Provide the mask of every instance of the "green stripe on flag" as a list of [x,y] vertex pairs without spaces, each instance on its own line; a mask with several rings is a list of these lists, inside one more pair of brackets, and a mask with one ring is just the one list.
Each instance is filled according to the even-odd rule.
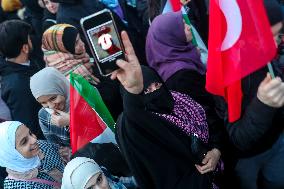
[[85,79],[80,75],[74,73],[70,73],[70,82],[71,84],[74,88],[84,99],[99,115],[111,130],[114,132],[114,129],[115,123],[111,115],[103,101],[100,94],[98,93],[100,92]]
[[[182,11],[182,15],[184,20],[187,25],[191,26],[191,23],[189,18],[187,14],[184,6],[182,6],[181,11]],[[192,44],[196,46],[197,46],[197,42],[193,31],[191,28],[192,38],[193,36],[192,40]]]

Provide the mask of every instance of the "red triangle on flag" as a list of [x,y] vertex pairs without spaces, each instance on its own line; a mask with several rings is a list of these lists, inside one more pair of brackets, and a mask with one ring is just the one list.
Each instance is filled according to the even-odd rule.
[[97,113],[74,88],[71,84],[70,87],[70,134],[72,150],[72,153],[74,153],[79,149],[91,141],[95,138],[102,134],[107,127],[103,120],[101,118]]

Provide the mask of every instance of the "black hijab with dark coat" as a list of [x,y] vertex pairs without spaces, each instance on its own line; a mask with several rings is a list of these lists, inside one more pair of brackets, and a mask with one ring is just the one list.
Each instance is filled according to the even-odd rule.
[[190,150],[191,141],[187,135],[179,130],[166,120],[153,113],[153,112],[162,113],[170,113],[174,105],[174,101],[169,91],[165,88],[163,82],[156,72],[148,68],[142,67],[144,88],[155,82],[163,84],[160,88],[150,93],[136,95],[129,93],[123,88],[122,92],[124,107],[124,113],[118,118],[116,136],[121,150],[138,184],[141,189],[204,189],[211,188],[210,178],[207,174],[202,175],[196,170]]

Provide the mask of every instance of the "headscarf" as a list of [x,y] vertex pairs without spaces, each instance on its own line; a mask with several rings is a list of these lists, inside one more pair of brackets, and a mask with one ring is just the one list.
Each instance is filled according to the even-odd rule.
[[[205,112],[201,105],[196,102],[188,95],[173,91],[170,92],[166,87],[164,83],[161,79],[157,74],[153,74],[153,70],[147,69],[149,68],[142,67],[143,77],[144,90],[147,94],[144,101],[146,106],[146,109],[163,118],[170,122],[187,135],[195,135],[199,138],[205,143],[207,143],[209,137],[208,124],[207,124]],[[158,89],[152,92],[146,92],[148,88],[152,83],[160,83],[161,85]]]
[[30,88],[33,95],[36,99],[44,95],[61,95],[65,97],[66,101],[65,108],[64,112],[69,112],[69,88],[70,84],[69,82],[59,71],[52,67],[46,67],[35,74],[31,77],[30,82]]
[[195,46],[191,43],[186,41],[186,38],[184,30],[184,26],[181,12],[171,12],[169,13],[163,14],[156,17],[152,23],[149,29],[146,42],[146,55],[149,66],[154,68],[159,74],[162,78],[165,81],[175,73],[180,70],[185,69],[195,70],[201,74],[205,74],[206,67],[202,63],[200,58],[200,54]]
[[78,30],[74,26],[67,24],[56,24],[51,27],[44,32],[42,40],[42,49],[44,53],[44,59],[48,67],[54,67],[57,69],[68,78],[71,72],[76,73],[81,75],[91,83],[96,85],[95,79],[92,74],[92,70],[89,55],[85,52],[81,54],[75,54],[75,44],[78,33]]
[[84,157],[78,157],[73,159],[66,165],[66,166],[64,170],[61,189],[84,189],[90,178],[96,174],[102,172],[101,168],[99,166],[94,160]]
[[204,143],[208,143],[209,135],[208,125],[206,121],[206,117],[205,112],[201,105],[196,102],[189,96],[185,94],[182,94],[178,92],[172,91],[172,95],[174,99],[175,102],[173,111],[169,114],[156,114],[164,118],[170,122],[174,124],[185,133],[189,136],[194,135],[201,139]]
[[22,125],[24,125],[20,122],[16,121],[5,121],[7,122],[0,123],[0,142],[1,146],[0,151],[0,166],[20,173],[24,173],[29,171],[40,166],[40,159],[38,156],[34,157],[28,159],[22,156],[16,149],[16,132],[18,128]]
[[20,0],[2,0],[1,2],[1,6],[3,10],[3,11],[8,12],[12,12],[17,10],[21,8],[22,8],[22,2],[21,4]]

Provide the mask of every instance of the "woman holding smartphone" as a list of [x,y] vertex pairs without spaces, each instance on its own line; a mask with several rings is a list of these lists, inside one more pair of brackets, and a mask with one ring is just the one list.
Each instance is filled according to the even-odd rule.
[[[211,189],[213,186],[209,173],[200,174],[196,168],[196,164],[192,147],[192,141],[188,133],[197,135],[199,139],[206,142],[208,139],[208,129],[206,133],[206,123],[204,110],[195,102],[189,98],[189,96],[178,93],[170,93],[159,76],[154,70],[145,67],[141,68],[130,41],[126,33],[122,32],[122,39],[127,55],[127,62],[119,59],[116,63],[121,68],[113,72],[111,78],[119,80],[122,85],[122,93],[124,105],[124,112],[118,119],[116,129],[116,137],[121,150],[138,184],[139,188],[144,189],[170,189],[174,188],[179,189]],[[207,152],[214,156],[214,161],[210,159],[213,168],[207,166],[208,172],[214,169],[220,157],[220,153],[211,152]],[[182,107],[184,111],[179,112]]]

